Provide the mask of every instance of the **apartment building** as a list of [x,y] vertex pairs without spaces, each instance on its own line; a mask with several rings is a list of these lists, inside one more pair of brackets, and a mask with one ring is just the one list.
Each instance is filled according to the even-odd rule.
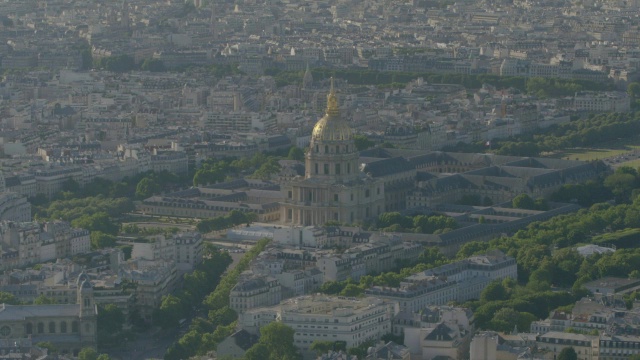
[[42,242],[40,238],[41,229],[39,224],[35,222],[2,222],[0,225],[0,235],[2,243],[2,249],[9,248],[16,250],[18,255],[17,266],[24,266],[39,263],[41,259],[41,250]]
[[295,330],[294,345],[303,351],[308,350],[313,341],[341,341],[345,343],[347,348],[355,347],[365,342],[372,340],[377,341],[384,335],[391,332],[391,319],[397,312],[396,304],[373,297],[355,298],[340,297],[320,295],[298,297],[286,300],[275,306],[251,309],[240,315],[238,321],[239,326],[251,333],[258,333],[260,327],[272,321],[279,321]]
[[180,151],[164,151],[162,152],[155,152],[151,157],[151,170],[156,172],[160,172],[165,171],[179,175],[184,175],[188,173],[188,164],[187,153]]
[[250,309],[278,304],[282,298],[282,291],[280,282],[275,278],[268,276],[251,276],[239,280],[237,284],[233,287],[230,293],[230,308],[234,310],[238,313],[244,312]]
[[84,180],[82,168],[77,166],[70,166],[66,167],[56,166],[58,167],[53,167],[36,170],[35,174],[36,186],[36,193],[45,195],[49,199],[61,191],[64,183],[68,180],[73,180],[81,184],[84,183]]
[[26,197],[10,192],[0,192],[0,221],[6,220],[7,221],[15,221],[22,222],[31,220],[31,204],[28,202]]
[[202,121],[204,127],[220,132],[249,132],[255,129],[264,130],[264,117],[258,113],[248,112],[232,112],[228,113],[218,112],[209,112],[203,117]]
[[17,263],[8,262],[0,264],[0,268],[11,268],[7,266],[25,266],[41,262],[64,258],[90,251],[90,239],[88,230],[72,228],[68,222],[56,221],[42,223],[34,222],[18,222],[6,221],[0,223],[0,232],[1,246],[4,251],[16,250],[18,257]]
[[[5,175],[5,183],[6,191],[12,192],[24,197],[32,197],[37,194],[36,189],[36,183],[35,178],[32,174],[28,174],[24,174],[12,175]],[[2,176],[0,173],[0,177]]]
[[408,276],[401,283],[399,287],[375,286],[365,291],[369,295],[374,296],[398,302],[400,310],[406,312],[417,312],[429,305],[443,305],[451,301],[457,301],[461,302],[479,298],[481,292],[491,281],[508,277],[517,278],[517,267],[515,259],[497,251],[489,254],[474,256],[467,259],[428,270]]
[[625,92],[589,92],[585,91],[576,93],[573,99],[573,107],[576,111],[601,112],[630,112],[630,97]]
[[602,335],[600,338],[595,340],[598,353],[598,360],[612,360],[627,359],[632,355],[636,355],[640,354],[640,337],[636,336],[614,335]]
[[175,260],[180,272],[192,271],[202,260],[203,254],[203,243],[201,234],[194,232],[186,232],[184,233],[179,233],[172,236],[175,243],[176,255]]
[[[350,248],[342,254],[326,253],[317,255],[316,267],[323,272],[324,277],[324,281],[342,281],[350,278],[356,281],[362,276],[373,273],[379,273],[393,269],[399,261],[412,262],[416,261],[422,250],[422,245],[407,242],[403,242],[398,238],[372,236],[374,234],[364,233],[360,236],[364,238],[363,243]],[[376,242],[368,242],[370,237],[375,238]]]
[[559,354],[564,348],[573,347],[578,356],[578,360],[594,360],[598,359],[599,350],[598,349],[598,337],[580,334],[576,334],[563,332],[548,332],[536,337],[537,348],[549,350],[555,354]]
[[142,316],[146,321],[151,321],[153,311],[159,307],[163,296],[171,293],[175,290],[178,278],[178,271],[175,262],[171,261],[159,260],[131,259],[120,266],[119,271],[119,276],[123,279],[133,282],[137,285],[135,290],[136,300],[136,305]]

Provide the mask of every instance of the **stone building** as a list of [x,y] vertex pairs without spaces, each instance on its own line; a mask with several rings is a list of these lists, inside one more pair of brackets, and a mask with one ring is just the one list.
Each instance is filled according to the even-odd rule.
[[309,149],[305,157],[305,177],[295,177],[290,183],[283,186],[284,201],[281,205],[281,222],[294,225],[315,225],[333,221],[352,223],[380,215],[384,210],[384,182],[359,171],[359,153],[355,146],[352,130],[346,120],[341,115],[335,90],[332,83],[331,90],[327,97],[326,113],[316,124],[312,132]]
[[80,350],[85,347],[96,348],[97,338],[97,307],[94,301],[93,290],[88,276],[83,273],[77,278],[77,299],[76,304],[30,305],[14,305],[0,304],[0,339],[17,339],[31,338],[34,344],[42,341],[50,342],[64,354],[70,354],[77,355]]
[[262,326],[274,321],[280,321],[294,330],[294,345],[303,352],[308,351],[312,343],[317,340],[334,342],[339,341],[344,342],[347,348],[356,347],[370,340],[377,341],[384,335],[391,332],[391,320],[397,312],[397,304],[372,297],[353,298],[322,295],[312,295],[288,299],[275,306],[253,308],[239,315],[238,322],[239,327],[252,334],[257,334]]

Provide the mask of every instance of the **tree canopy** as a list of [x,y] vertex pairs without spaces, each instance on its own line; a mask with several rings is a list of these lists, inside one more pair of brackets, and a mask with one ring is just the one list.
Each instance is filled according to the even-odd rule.
[[247,351],[246,359],[251,359],[256,356],[261,355],[260,359],[269,360],[301,360],[302,358],[294,344],[294,330],[283,323],[274,321],[265,326],[260,329],[260,335],[259,342]]
[[562,349],[559,354],[557,359],[560,360],[578,360],[578,356],[574,348],[572,347],[568,347],[563,349]]

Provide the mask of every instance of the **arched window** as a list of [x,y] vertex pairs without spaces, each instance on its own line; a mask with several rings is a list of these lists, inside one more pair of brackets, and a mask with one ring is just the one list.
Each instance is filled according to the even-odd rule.
[[43,334],[44,332],[44,324],[41,322],[40,322],[37,324],[37,328],[38,334]]
[[67,323],[68,322],[65,321],[61,322],[60,327],[60,332],[63,333],[67,333]]
[[56,333],[56,326],[55,322],[50,322],[48,328],[49,326],[49,333]]
[[79,331],[79,325],[78,321],[73,321],[72,324],[72,333],[78,333]]
[[33,334],[33,327],[32,323],[28,322],[26,325],[26,334],[29,335]]

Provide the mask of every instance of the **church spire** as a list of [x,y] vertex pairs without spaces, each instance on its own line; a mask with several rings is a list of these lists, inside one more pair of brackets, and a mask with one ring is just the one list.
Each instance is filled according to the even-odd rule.
[[339,108],[336,94],[334,86],[334,79],[335,78],[331,77],[331,82],[330,91],[328,95],[327,96],[327,103],[326,114],[330,116],[338,116],[339,114]]

